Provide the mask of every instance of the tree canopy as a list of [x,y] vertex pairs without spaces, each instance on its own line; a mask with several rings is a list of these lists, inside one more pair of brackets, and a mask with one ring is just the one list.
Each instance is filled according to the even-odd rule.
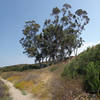
[[66,58],[71,56],[72,52],[75,52],[75,56],[77,53],[77,49],[82,46],[83,40],[81,36],[82,32],[87,24],[89,23],[89,19],[85,10],[79,9],[74,12],[72,12],[71,7],[72,6],[68,4],[64,4],[62,8],[60,9],[57,7],[53,8],[52,12],[50,15],[53,17],[50,19],[46,19],[45,21],[41,32],[39,31],[40,27],[40,26],[35,20],[29,21],[25,23],[25,26],[23,30],[23,35],[25,35],[21,38],[20,42],[24,49],[24,54],[25,52],[28,56],[29,57],[34,57],[36,62],[42,62],[46,61],[51,62],[58,62],[63,60]]

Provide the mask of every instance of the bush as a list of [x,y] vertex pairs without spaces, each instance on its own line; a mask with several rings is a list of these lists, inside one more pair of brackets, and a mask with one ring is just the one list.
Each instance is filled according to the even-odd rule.
[[[73,64],[75,64],[75,60],[73,60],[71,64],[70,62],[67,66],[66,68],[65,66],[64,72],[63,70],[62,76],[67,76],[71,78],[74,78],[78,76],[78,72],[79,66],[77,65],[76,64],[75,68]],[[71,67],[70,68],[70,66],[71,66]]]
[[49,70],[52,72],[58,69],[57,65],[56,67],[53,67]]
[[80,54],[69,62],[69,63],[65,68],[62,74],[62,76],[67,76],[67,77],[69,76],[71,78],[76,78],[78,76],[84,76],[85,80],[84,82],[85,88],[85,89],[87,92],[96,93],[100,92],[100,84],[99,86],[100,82],[100,44],[94,47],[90,48],[89,48],[85,51]]
[[31,69],[38,69],[42,68],[47,67],[47,64],[41,63],[43,64],[26,64],[16,65],[4,67],[0,69],[0,72],[4,72],[15,71],[20,71],[20,72]]
[[84,81],[85,85],[85,90],[92,93],[99,93],[100,91],[100,66],[97,62],[96,65],[94,62],[90,62],[87,66],[86,73],[87,71],[85,78],[85,83]]

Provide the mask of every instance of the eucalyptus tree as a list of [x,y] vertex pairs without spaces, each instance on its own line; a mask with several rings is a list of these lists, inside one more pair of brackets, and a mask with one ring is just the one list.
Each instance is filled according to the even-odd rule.
[[30,21],[26,22],[26,24],[24,28],[23,33],[24,37],[20,40],[20,42],[22,45],[24,49],[24,53],[25,53],[30,57],[34,57],[37,63],[38,60],[39,64],[41,62],[47,61],[52,62],[57,62],[62,60],[66,58],[67,57],[71,57],[69,56],[73,53],[71,52],[75,52],[75,55],[77,55],[77,51],[79,47],[81,47],[83,40],[81,36],[82,32],[85,28],[85,24],[86,26],[89,22],[89,19],[85,10],[79,9],[74,12],[72,12],[71,7],[72,6],[68,4],[64,4],[62,8],[60,9],[57,7],[53,8],[51,15],[53,17],[50,19],[46,19],[43,27],[42,32],[39,33],[39,31],[40,25],[38,24],[34,21]]
[[31,21],[27,21],[24,27],[23,32],[23,36],[20,41],[21,44],[24,49],[24,52],[22,53],[26,53],[28,56],[29,57],[36,57],[39,52],[37,43],[36,42],[37,40],[36,39],[38,31],[39,31],[40,25],[38,24],[33,20]]

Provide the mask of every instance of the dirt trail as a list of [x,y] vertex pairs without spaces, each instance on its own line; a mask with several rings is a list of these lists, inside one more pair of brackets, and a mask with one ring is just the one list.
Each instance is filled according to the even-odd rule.
[[12,98],[12,100],[35,100],[37,99],[33,99],[33,98],[31,94],[23,95],[20,90],[16,89],[11,82],[8,81],[1,78],[0,77],[1,81],[3,81],[5,84],[6,85],[9,87],[9,91],[10,95]]

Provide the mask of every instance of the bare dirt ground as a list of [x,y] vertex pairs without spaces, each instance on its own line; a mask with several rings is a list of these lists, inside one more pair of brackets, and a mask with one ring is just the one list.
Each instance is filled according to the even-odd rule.
[[23,95],[20,90],[16,89],[11,82],[8,81],[1,78],[0,77],[1,81],[3,81],[5,84],[6,85],[9,87],[9,93],[12,99],[13,100],[37,100],[34,98],[33,97],[31,94]]

